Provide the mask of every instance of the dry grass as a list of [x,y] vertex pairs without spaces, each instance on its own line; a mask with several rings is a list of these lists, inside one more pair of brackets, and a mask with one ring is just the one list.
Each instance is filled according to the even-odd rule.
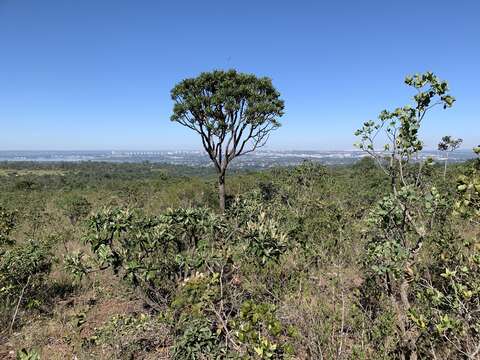
[[[127,315],[145,312],[142,306],[143,302],[123,284],[111,274],[101,273],[84,284],[83,289],[70,294],[66,299],[56,302],[50,314],[29,319],[26,323],[18,332],[14,333],[7,339],[0,340],[0,359],[15,359],[15,352],[23,348],[34,349],[40,354],[42,359],[112,359],[111,351],[102,351],[101,347],[85,347],[84,345],[97,329],[101,328],[115,315]],[[55,273],[51,274],[55,277]]]

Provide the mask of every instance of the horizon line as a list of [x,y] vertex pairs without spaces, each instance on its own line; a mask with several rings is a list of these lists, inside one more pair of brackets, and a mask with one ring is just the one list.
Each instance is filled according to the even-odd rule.
[[[0,152],[176,152],[180,151],[185,152],[207,152],[203,149],[190,149],[186,148],[182,149],[130,149],[127,148],[123,149],[0,149]],[[299,152],[297,151],[314,152],[365,152],[362,150],[357,148],[345,149],[314,149],[286,148],[284,149],[259,149],[254,152],[281,152],[292,151]],[[472,147],[465,147],[454,150],[457,151],[473,151]],[[442,151],[434,148],[425,148],[420,151]],[[376,152],[382,152],[381,148],[376,150]]]

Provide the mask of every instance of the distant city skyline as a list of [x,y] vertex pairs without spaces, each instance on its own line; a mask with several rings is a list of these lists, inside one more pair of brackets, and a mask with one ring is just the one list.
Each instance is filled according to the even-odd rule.
[[[6,161],[13,162],[21,161],[36,162],[71,162],[94,161],[121,163],[139,163],[147,161],[151,163],[160,163],[176,165],[183,165],[209,168],[214,166],[205,152],[200,150],[188,151],[173,150],[171,151],[22,151],[0,151],[0,162]],[[232,167],[239,169],[267,168],[277,166],[288,166],[297,165],[306,160],[317,162],[327,165],[345,165],[354,163],[369,155],[359,150],[353,151],[266,151],[261,150],[241,156],[233,160]],[[473,151],[463,151],[459,150],[450,154],[449,159],[452,162],[464,161],[475,157]],[[438,151],[426,151],[419,154],[421,160],[429,157],[441,163],[445,160],[445,153]]]
[[194,132],[169,121],[172,107],[169,91],[177,82],[205,71],[234,68],[240,71],[270,77],[285,101],[285,116],[279,120],[284,125],[271,135],[265,150],[353,150],[356,139],[353,133],[364,121],[374,118],[384,109],[393,109],[411,102],[412,90],[402,83],[405,75],[417,72],[431,71],[447,81],[457,101],[451,110],[434,109],[425,122],[421,133],[427,149],[434,150],[443,135],[464,138],[462,149],[468,149],[480,143],[480,120],[478,114],[480,71],[479,23],[480,3],[475,1],[459,1],[453,6],[445,0],[388,2],[379,0],[359,1],[350,0],[328,1],[301,0],[293,2],[268,0],[260,1],[227,2],[218,0],[161,2],[157,1],[71,0],[18,1],[0,0],[0,150],[201,150],[200,141]]

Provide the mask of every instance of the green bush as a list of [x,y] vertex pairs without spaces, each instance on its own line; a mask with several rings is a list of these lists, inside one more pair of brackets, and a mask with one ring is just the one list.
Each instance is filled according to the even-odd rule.
[[19,360],[39,360],[41,359],[40,356],[36,350],[32,349],[30,350],[26,349],[22,349],[16,352],[16,359]]
[[[465,218],[469,219],[476,224],[480,224],[480,158],[475,159],[471,165],[467,167],[465,173],[460,176],[457,181],[457,193],[458,199],[455,205],[456,207],[456,213],[460,214]],[[480,155],[480,147],[475,147],[474,152],[478,155]]]
[[276,316],[276,308],[273,304],[263,303],[258,304],[252,301],[247,301],[242,304],[238,316],[232,322],[231,326],[237,339],[246,346],[247,352],[249,355],[259,359],[283,359],[288,356],[293,354],[293,346],[285,340],[293,334],[293,329],[284,327],[281,322]]
[[140,354],[151,353],[155,353],[158,347],[165,346],[165,341],[169,341],[167,334],[168,329],[161,322],[158,318],[144,313],[135,314],[126,314],[114,315],[104,324],[100,327],[95,329],[94,333],[83,341],[83,347],[91,351],[97,346],[101,346],[110,357],[118,359],[136,359]]
[[8,321],[11,328],[16,324],[17,312],[20,310],[37,308],[41,302],[47,288],[46,283],[46,279],[51,269],[53,262],[53,257],[50,244],[34,240],[30,240],[17,245],[13,245],[6,249],[0,249],[0,322],[6,323]]
[[59,206],[63,213],[68,219],[73,226],[80,220],[84,218],[90,211],[91,205],[85,197],[75,194],[63,196],[59,202]]
[[17,297],[25,286],[29,285],[27,291],[42,284],[44,278],[50,271],[52,265],[53,259],[50,245],[39,241],[31,240],[12,247],[6,250],[1,254],[0,263],[0,292],[4,298]]
[[[133,285],[142,289],[149,300],[158,305],[168,300],[175,289],[176,283],[182,274],[181,254],[188,250],[203,246],[213,239],[217,239],[224,229],[222,220],[205,209],[183,209],[169,210],[157,217],[145,217],[137,211],[126,209],[106,209],[92,216],[88,222],[88,232],[85,239],[90,246],[99,268],[104,269],[110,268]],[[83,264],[80,258],[69,257],[65,264],[77,274],[91,271],[92,266]]]
[[253,222],[253,221],[248,222],[244,231],[243,237],[247,242],[247,255],[250,255],[253,260],[258,262],[263,265],[270,261],[278,261],[280,256],[287,250],[287,236],[281,231],[279,226],[275,220],[268,218],[266,213],[261,213],[258,217],[257,221]]
[[214,325],[205,318],[191,318],[180,326],[181,329],[177,335],[173,349],[173,359],[178,360],[214,359],[226,359],[228,351],[225,346],[225,342],[222,342],[218,332],[213,329]]
[[14,241],[10,237],[11,233],[15,227],[16,223],[16,212],[9,211],[0,206],[0,247],[7,245],[12,245]]

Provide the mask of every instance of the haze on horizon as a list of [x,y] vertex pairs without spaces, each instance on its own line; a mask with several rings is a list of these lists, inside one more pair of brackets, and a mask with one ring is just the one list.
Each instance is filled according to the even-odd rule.
[[216,1],[144,2],[103,0],[67,1],[63,0],[25,1],[0,0],[0,125],[0,150],[201,150],[201,144],[194,133],[168,120],[172,109],[169,90],[179,81],[205,71],[234,68],[240,71],[270,77],[285,101],[286,114],[281,120],[283,126],[272,135],[265,149],[282,150],[351,150],[356,139],[353,134],[363,121],[376,117],[381,110],[406,104],[413,93],[402,83],[406,74],[430,70],[447,81],[457,101],[452,109],[433,111],[423,131],[427,149],[434,149],[442,136],[447,134],[465,139],[462,148],[471,148],[478,143],[480,136],[478,114],[480,49],[478,45],[480,2],[460,1],[453,6],[445,0],[420,2],[350,1],[323,2],[302,0],[292,3],[285,1],[245,1],[241,3]]

